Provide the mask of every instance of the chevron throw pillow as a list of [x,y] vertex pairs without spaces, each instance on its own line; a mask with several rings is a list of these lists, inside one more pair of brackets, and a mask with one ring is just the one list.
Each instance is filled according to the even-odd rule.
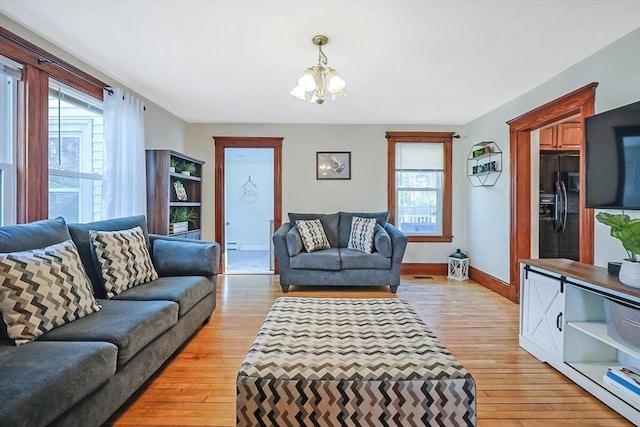
[[374,238],[376,223],[376,218],[363,218],[353,216],[350,235],[347,247],[348,249],[352,249],[364,252],[368,254],[372,253],[374,245]]
[[111,298],[128,289],[147,282],[158,279],[158,275],[152,263],[143,232],[139,226],[131,229],[115,231],[97,231],[91,230],[89,233],[102,275],[107,297]]
[[100,310],[92,293],[90,283],[82,264],[77,249],[71,239],[63,242],[40,249],[18,252],[0,254],[0,309],[8,337],[14,341],[16,345],[22,345],[32,341],[52,329]]
[[328,249],[331,247],[321,222],[318,218],[314,220],[296,220],[296,224],[306,251],[310,253],[322,249]]

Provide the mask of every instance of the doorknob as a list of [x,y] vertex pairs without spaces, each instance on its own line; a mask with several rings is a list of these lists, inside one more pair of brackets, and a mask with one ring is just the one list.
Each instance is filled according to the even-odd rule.
[[225,225],[227,226],[231,223],[228,222],[226,222]]

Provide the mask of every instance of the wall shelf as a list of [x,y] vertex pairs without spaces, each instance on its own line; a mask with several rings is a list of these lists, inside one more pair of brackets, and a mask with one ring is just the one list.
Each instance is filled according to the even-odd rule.
[[467,176],[472,186],[476,187],[483,186],[494,186],[502,172],[502,152],[498,146],[492,141],[485,141],[473,145],[469,154],[467,161]]
[[[203,161],[172,150],[146,150],[147,172],[147,217],[149,232],[157,234],[196,239],[201,238],[202,172]],[[188,230],[172,234],[170,219],[172,210],[187,208],[197,216],[194,220],[189,222]],[[179,172],[172,171],[170,167],[174,163],[192,163],[195,167],[195,171],[190,176]],[[177,184],[184,192],[182,199],[178,194]]]

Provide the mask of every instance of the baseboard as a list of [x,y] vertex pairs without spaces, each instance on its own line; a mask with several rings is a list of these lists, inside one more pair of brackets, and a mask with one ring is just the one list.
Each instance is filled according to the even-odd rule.
[[444,263],[403,263],[401,267],[401,275],[447,275],[448,264]]
[[509,283],[504,282],[474,267],[469,267],[469,278],[504,297],[510,300],[510,287]]

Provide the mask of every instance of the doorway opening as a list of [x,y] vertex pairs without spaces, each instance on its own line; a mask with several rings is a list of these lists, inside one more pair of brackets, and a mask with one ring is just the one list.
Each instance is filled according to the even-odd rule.
[[[519,260],[531,258],[532,214],[532,149],[531,138],[532,132],[571,117],[577,118],[580,128],[584,129],[584,119],[594,114],[595,106],[595,91],[598,83],[591,83],[507,122],[510,128],[510,175],[511,181],[510,196],[511,204],[510,227],[510,281],[502,295],[515,302],[519,302]],[[593,231],[594,219],[593,210],[585,207],[584,191],[578,194],[579,227],[579,261],[589,264],[593,263]],[[584,156],[580,160],[579,171],[577,176],[579,188],[584,188],[585,165]],[[584,141],[581,137],[579,149],[584,153]]]
[[222,248],[220,271],[224,274],[272,274],[276,272],[275,259],[271,239],[274,230],[281,224],[281,138],[215,137],[215,166],[216,170],[215,199],[216,218],[215,223],[216,236]]

